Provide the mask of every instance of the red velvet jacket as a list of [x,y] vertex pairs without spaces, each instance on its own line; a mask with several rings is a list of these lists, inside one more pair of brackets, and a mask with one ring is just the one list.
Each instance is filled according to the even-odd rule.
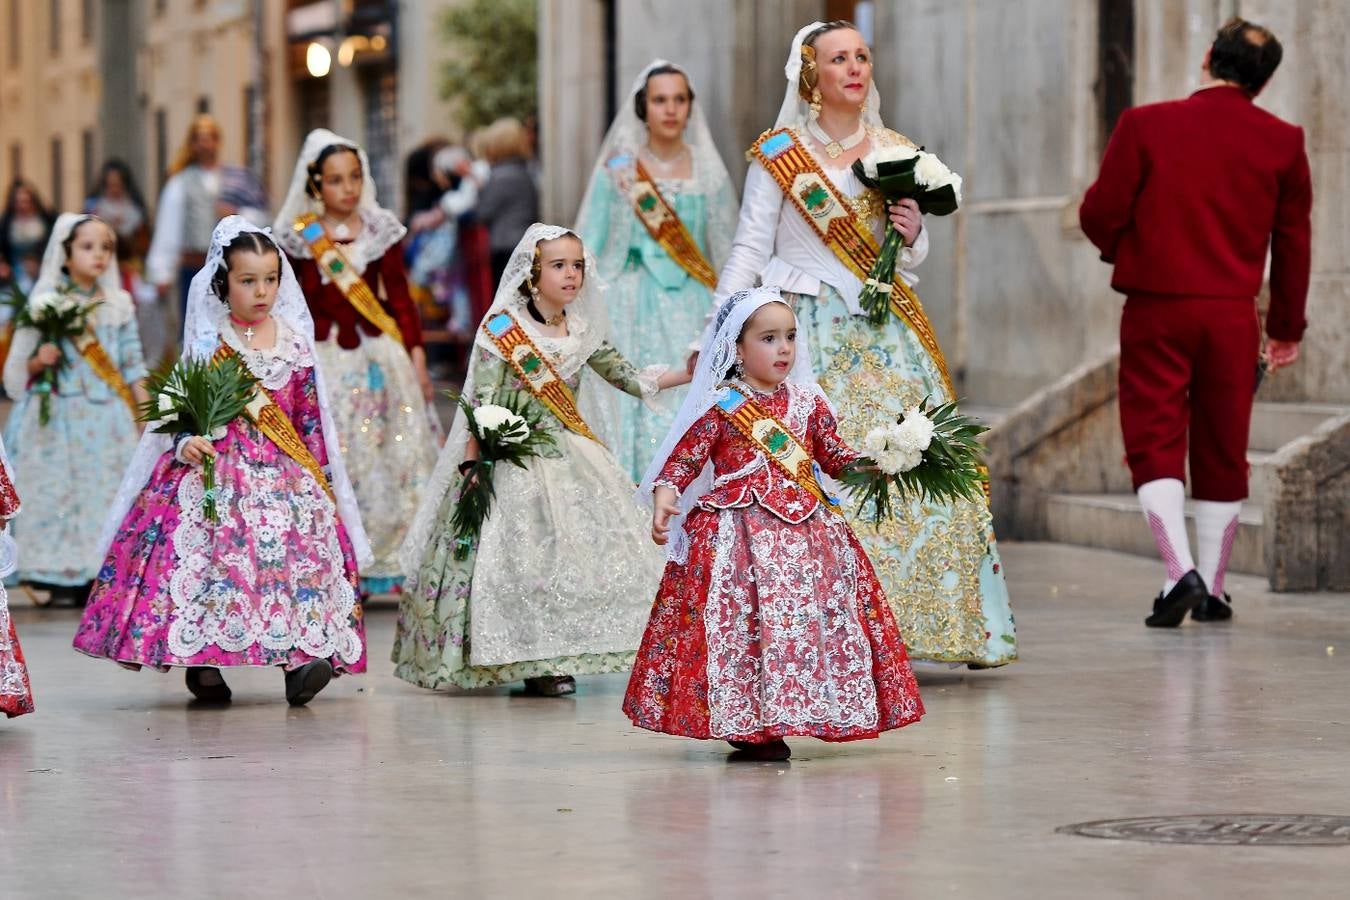
[[[315,340],[322,341],[328,337],[332,328],[336,325],[338,345],[346,349],[354,349],[360,345],[362,334],[373,337],[381,333],[380,329],[359,313],[332,282],[323,282],[313,259],[291,257],[291,262],[315,323]],[[363,278],[398,325],[406,348],[410,350],[423,344],[420,316],[409,290],[402,260],[401,246],[395,243],[379,259],[369,262],[363,274]]]
[[1218,86],[1199,90],[1187,99],[1135,107],[1122,114],[1105,152],[1098,180],[1086,193],[1079,215],[1083,231],[1115,267],[1111,286],[1122,293],[1248,299],[1259,294],[1269,248],[1271,256],[1268,336],[1281,340],[1300,341],[1307,324],[1304,315],[1310,272],[1312,188],[1303,130],[1257,107],[1241,88]]
[[[713,461],[714,487],[700,499],[698,507],[709,510],[745,507],[756,503],[788,523],[797,524],[807,519],[820,504],[816,497],[789,477],[731,423],[716,407],[703,414],[675,447],[655,483],[684,492],[702,470],[706,462]],[[822,470],[833,477],[859,457],[837,434],[835,417],[821,398],[785,381],[771,397],[755,393],[757,403],[780,420],[809,451]]]

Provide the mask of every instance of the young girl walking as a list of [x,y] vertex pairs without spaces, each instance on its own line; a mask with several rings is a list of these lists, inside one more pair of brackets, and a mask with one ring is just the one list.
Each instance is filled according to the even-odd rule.
[[[357,601],[357,563],[370,553],[340,454],[330,452],[337,439],[314,349],[313,323],[287,260],[269,235],[234,215],[216,225],[205,266],[192,280],[186,318],[184,360],[237,357],[257,381],[248,411],[233,420],[220,436],[145,434],[118,494],[99,546],[108,549],[73,645],[79,650],[132,668],[185,666],[187,687],[200,701],[227,702],[232,694],[219,669],[242,666],[276,666],[285,669],[285,695],[292,705],[305,705],[336,674],[365,671],[364,630]],[[207,517],[201,463],[214,456],[216,522]]]
[[551,697],[574,692],[574,676],[628,670],[661,568],[660,554],[633,536],[644,524],[628,477],[606,445],[613,432],[596,397],[611,388],[594,382],[594,376],[631,395],[646,398],[689,379],[683,367],[637,370],[606,341],[606,323],[593,261],[574,232],[555,226],[532,225],[510,256],[494,302],[477,333],[463,398],[474,409],[490,404],[516,407],[550,435],[553,443],[518,467],[501,463],[491,475],[495,497],[478,540],[466,548],[453,525],[455,509],[479,452],[462,409],[458,414],[403,550],[409,582],[403,594],[393,657],[398,677],[429,689],[448,684],[470,689],[524,680],[528,692]]
[[[9,614],[5,589],[0,584],[0,712],[11,718],[32,712],[34,708],[26,665],[13,622]],[[10,472],[3,442],[0,440],[0,522],[6,522],[19,513],[20,505]],[[7,532],[0,535],[0,579],[12,571],[14,564],[14,540]]]
[[797,320],[776,288],[758,288],[734,294],[719,311],[710,341],[702,348],[689,395],[638,491],[653,501],[652,539],[669,547],[669,558],[624,700],[624,711],[638,727],[695,738],[728,740],[743,758],[781,760],[791,755],[784,737],[803,734],[834,742],[872,737],[919,720],[924,710],[902,639],[884,594],[863,549],[818,476],[836,476],[861,457],[838,437],[833,410],[814,382],[805,353],[798,354]]
[[28,318],[41,318],[48,310],[95,305],[81,334],[46,342],[36,327],[19,325],[3,370],[6,392],[16,400],[4,434],[27,513],[14,529],[24,548],[17,578],[49,591],[52,599],[82,602],[102,560],[97,540],[103,519],[135,448],[139,430],[135,405],[146,397],[142,383],[146,373],[132,298],[121,286],[116,263],[116,237],[110,226],[94,216],[65,213],[58,218],[45,253],[39,277],[25,304]]

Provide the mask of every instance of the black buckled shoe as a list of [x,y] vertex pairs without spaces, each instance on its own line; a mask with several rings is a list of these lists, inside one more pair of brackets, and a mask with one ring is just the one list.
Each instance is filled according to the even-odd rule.
[[1208,595],[1205,600],[1192,611],[1191,615],[1193,620],[1199,622],[1207,622],[1228,621],[1233,617],[1232,602],[1231,597],[1225,592],[1221,597],[1213,595]]
[[1160,593],[1155,600],[1153,613],[1146,618],[1145,623],[1148,627],[1178,627],[1189,612],[1199,607],[1209,596],[1208,591],[1199,573],[1194,569],[1185,574],[1166,595]]
[[783,739],[776,739],[766,742],[758,743],[746,741],[731,740],[727,742],[735,749],[728,757],[730,761],[784,761],[789,759],[791,755],[790,748]]
[[325,659],[315,659],[298,668],[285,673],[286,696],[289,704],[296,707],[305,705],[327,685],[333,676],[333,666]]
[[222,704],[231,702],[232,693],[219,670],[213,667],[187,667],[185,679],[187,688],[199,702],[213,704]]

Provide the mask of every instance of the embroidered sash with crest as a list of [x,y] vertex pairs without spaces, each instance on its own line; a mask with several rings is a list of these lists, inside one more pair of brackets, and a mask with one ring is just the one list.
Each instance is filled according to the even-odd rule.
[[386,312],[370,286],[352,266],[338,244],[329,238],[317,216],[312,213],[306,213],[295,220],[293,228],[310,249],[317,266],[338,288],[354,309],[388,336],[403,346],[403,337],[396,321]]
[[[245,415],[281,450],[308,471],[325,491],[330,500],[334,499],[333,489],[326,474],[297,431],[293,423],[261,384],[256,384],[254,394],[245,409]],[[215,354],[215,360],[231,357],[239,358],[239,354],[230,346],[222,344]],[[332,452],[337,452],[337,448],[330,448]]]
[[130,387],[126,382],[116,364],[111,358],[96,336],[92,325],[88,325],[84,332],[72,339],[72,343],[97,376],[107,384],[127,405],[136,419],[140,418],[139,406]]
[[655,181],[637,157],[630,157],[634,165],[634,177],[627,189],[628,198],[639,220],[652,238],[688,274],[711,290],[716,287],[717,276],[678,214],[661,193]]
[[840,508],[838,499],[826,493],[821,482],[822,472],[810,453],[783,423],[763,408],[752,398],[735,387],[728,387],[728,395],[717,403],[718,409],[738,431],[757,447],[790,478],[828,508],[836,511]]
[[578,434],[601,443],[581,416],[570,388],[535,345],[528,334],[510,312],[503,311],[484,322],[483,329],[530,392],[552,412],[566,428]]
[[[749,154],[769,172],[791,203],[814,229],[824,244],[860,279],[866,281],[881,249],[867,225],[854,214],[847,200],[825,174],[809,151],[802,146],[792,131],[786,128],[766,132],[752,145]],[[937,365],[950,399],[956,396],[945,358],[918,296],[897,273],[890,296],[890,305],[893,313],[911,328]]]

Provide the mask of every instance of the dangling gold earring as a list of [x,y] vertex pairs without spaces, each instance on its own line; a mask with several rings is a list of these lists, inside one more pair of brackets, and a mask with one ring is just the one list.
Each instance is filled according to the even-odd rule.
[[809,105],[812,116],[818,118],[822,107],[822,96],[819,88],[813,88],[811,94],[811,99]]
[[326,214],[326,207],[321,197],[316,196],[311,198],[311,207],[315,215],[321,218]]

